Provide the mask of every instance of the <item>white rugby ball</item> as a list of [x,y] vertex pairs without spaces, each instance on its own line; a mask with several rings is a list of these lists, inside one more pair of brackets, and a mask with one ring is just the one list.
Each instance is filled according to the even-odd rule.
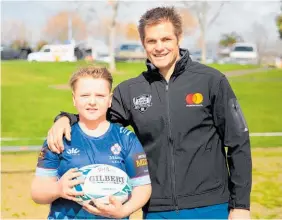
[[132,187],[130,183],[130,179],[126,173],[122,170],[116,167],[110,165],[102,164],[91,164],[93,165],[84,166],[78,170],[83,174],[76,179],[84,179],[84,183],[77,185],[74,187],[76,191],[83,191],[85,195],[77,197],[82,199],[82,202],[77,202],[82,205],[83,202],[90,202],[92,198],[96,199],[96,200],[105,204],[109,204],[109,196],[113,195],[123,203],[127,201],[132,190]]

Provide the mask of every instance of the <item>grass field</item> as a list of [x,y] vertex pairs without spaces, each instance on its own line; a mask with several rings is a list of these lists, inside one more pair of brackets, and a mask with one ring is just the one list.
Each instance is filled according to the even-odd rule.
[[[70,91],[65,88],[71,73],[79,66],[83,65],[83,62],[73,63],[44,63],[10,62],[1,62],[2,74],[1,86],[2,94],[2,130],[1,137],[31,138],[31,140],[9,141],[3,141],[1,146],[22,145],[40,145],[43,141],[35,138],[44,137],[52,124],[54,116],[61,110],[73,112],[75,111],[72,105]],[[282,70],[269,70],[258,73],[230,77],[229,80],[240,102],[251,132],[282,132],[281,96],[282,92]],[[252,218],[269,219],[282,218],[282,172],[282,137],[252,137],[253,175],[253,186],[251,202]],[[30,198],[30,185],[36,163],[38,153],[12,153],[2,154],[1,163],[1,190],[2,194],[1,219],[13,218],[38,219],[46,218],[48,211],[48,206],[36,205]],[[126,79],[140,74],[144,69],[144,63],[117,63],[117,71],[114,75],[114,86]],[[233,70],[258,68],[254,66],[226,65],[212,65],[223,72],[228,72]],[[133,214],[133,218],[141,218],[141,211]]]
[[[17,62],[4,62],[1,64],[2,72],[2,80],[1,84],[2,96],[2,132],[1,137],[30,138],[30,139],[11,141],[3,141],[1,146],[22,145],[40,145],[43,141],[37,138],[46,136],[49,127],[52,125],[54,117],[62,110],[72,112],[76,112],[72,105],[70,90],[65,88],[71,73],[78,67],[84,65],[84,62],[72,63],[32,63],[15,61]],[[277,132],[281,131],[282,118],[280,111],[282,107],[280,100],[280,94],[282,94],[282,70],[270,70],[259,73],[243,76],[230,78],[231,85],[237,95],[247,120],[251,132]],[[117,71],[114,75],[114,86],[122,81],[140,74],[145,67],[143,63],[117,63]],[[256,147],[282,146],[282,137],[252,137],[252,145]],[[223,72],[228,72],[233,70],[258,68],[256,66],[226,65],[213,64],[212,66]]]
[[[2,181],[2,188],[1,219],[14,218],[24,218],[28,219],[33,218],[41,219],[46,218],[48,211],[48,206],[44,205],[38,205],[33,202],[30,197],[30,186],[33,175],[30,171],[36,167],[37,153],[14,153],[10,154],[2,154]],[[282,219],[282,183],[282,171],[282,147],[278,148],[269,148],[266,153],[265,148],[256,148],[252,149],[253,163],[253,187],[251,197],[251,204],[252,218],[261,219]],[[134,218],[141,219],[141,210],[133,215]],[[10,173],[13,171],[24,171],[21,173]]]

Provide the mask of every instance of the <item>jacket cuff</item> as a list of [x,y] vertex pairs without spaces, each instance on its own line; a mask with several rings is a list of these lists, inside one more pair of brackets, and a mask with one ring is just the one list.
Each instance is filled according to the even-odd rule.
[[241,209],[250,210],[250,204],[244,204],[236,203],[236,201],[234,200],[229,200],[229,209]]
[[77,114],[73,114],[66,112],[61,111],[60,114],[55,117],[54,122],[55,122],[60,118],[64,116],[68,117],[69,121],[70,119],[70,124],[71,126],[76,123],[77,123],[79,119]]

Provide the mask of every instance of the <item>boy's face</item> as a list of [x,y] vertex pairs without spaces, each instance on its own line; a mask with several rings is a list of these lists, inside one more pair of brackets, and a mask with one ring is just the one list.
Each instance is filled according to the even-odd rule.
[[171,22],[167,21],[160,22],[162,23],[154,25],[145,26],[145,36],[143,44],[147,54],[148,59],[158,68],[162,71],[162,70],[167,71],[171,66],[175,64],[179,57],[179,38],[175,35],[174,28]]
[[97,79],[90,77],[82,77],[77,80],[73,93],[73,102],[79,114],[79,117],[83,120],[90,121],[99,120],[106,120],[106,114],[108,109],[111,105],[112,98],[112,94],[111,94],[109,82],[101,78]]

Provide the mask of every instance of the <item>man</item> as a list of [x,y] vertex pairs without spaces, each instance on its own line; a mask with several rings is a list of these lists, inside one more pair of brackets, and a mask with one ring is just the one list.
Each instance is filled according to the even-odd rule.
[[[249,135],[247,126],[236,98],[225,76],[217,70],[195,62],[191,61],[188,50],[180,49],[179,45],[182,35],[182,29],[181,18],[172,7],[157,7],[146,12],[139,21],[139,32],[141,40],[147,54],[147,70],[135,78],[128,80],[115,87],[112,104],[108,117],[112,122],[116,122],[126,126],[131,125],[144,148],[147,156],[152,186],[152,197],[143,210],[145,218],[167,218],[171,219],[186,218],[202,219],[209,218],[221,218],[230,219],[241,218],[250,219],[251,159]],[[69,119],[73,125],[78,120],[76,116],[66,113],[61,113],[57,119],[61,117],[53,126],[48,135],[48,144],[51,149],[58,152],[62,150],[62,135],[66,134],[66,138],[70,138],[70,130]],[[224,146],[228,146],[227,159]]]

